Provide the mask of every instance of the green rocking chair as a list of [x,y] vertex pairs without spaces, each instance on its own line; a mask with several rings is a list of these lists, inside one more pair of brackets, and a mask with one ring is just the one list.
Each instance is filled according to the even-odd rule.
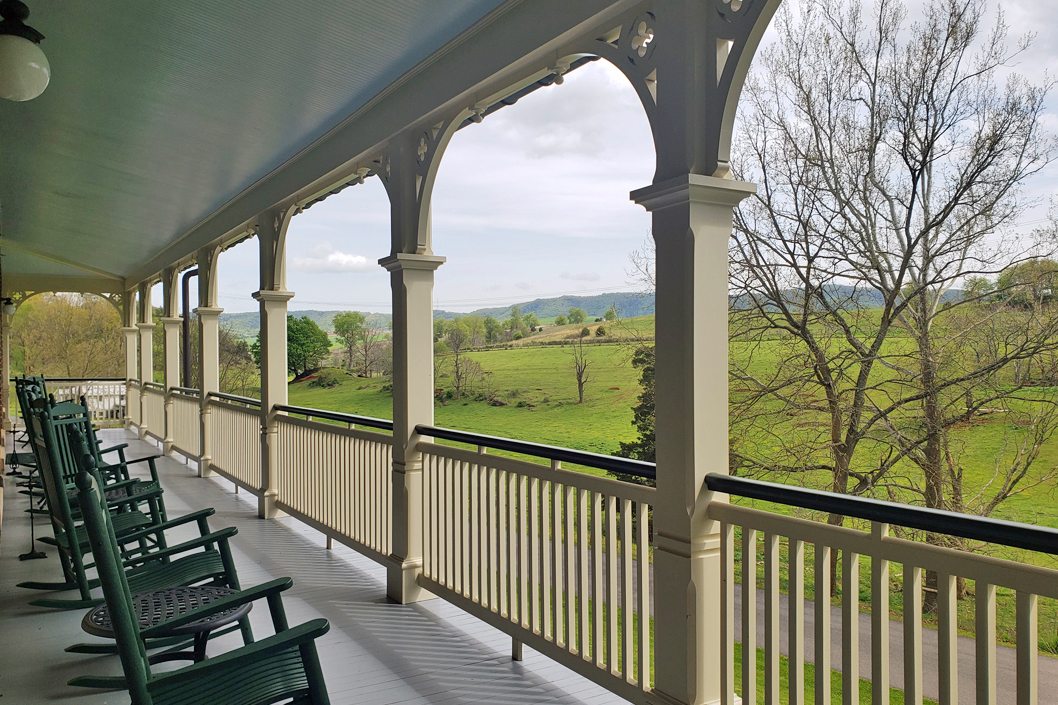
[[[290,698],[299,705],[329,705],[328,694],[314,641],[330,630],[327,620],[316,619],[292,628],[288,624],[280,593],[292,584],[287,577],[210,603],[196,610],[141,631],[134,610],[133,594],[121,566],[121,554],[113,529],[112,518],[100,493],[98,478],[90,472],[91,459],[88,455],[89,461],[77,478],[79,497],[128,688],[133,705],[266,705]],[[170,672],[154,674],[142,640],[256,600],[266,598],[276,634],[216,657]]]

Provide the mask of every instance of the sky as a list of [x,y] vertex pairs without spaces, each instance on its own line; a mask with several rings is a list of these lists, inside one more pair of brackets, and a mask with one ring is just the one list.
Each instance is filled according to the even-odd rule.
[[[601,59],[570,73],[562,85],[544,88],[456,134],[442,158],[433,195],[433,252],[448,258],[435,277],[435,308],[461,312],[566,294],[589,294],[636,289],[630,282],[628,256],[649,238],[650,216],[629,200],[628,192],[650,184],[654,169],[654,150],[646,117],[632,88],[618,70]],[[315,205],[292,220],[287,240],[288,288],[295,293],[289,309],[390,311],[389,276],[376,262],[389,253],[389,206],[384,187],[374,178]],[[1046,69],[1058,66],[1058,25],[1047,10],[1058,10],[1058,0],[1008,0],[1002,4],[1012,43],[1028,31],[1037,33],[1034,44],[1013,69],[1037,84],[1054,78]],[[220,255],[219,304],[228,312],[259,310],[251,295],[258,287],[257,243],[253,239]],[[1026,192],[1041,202],[1021,220],[1028,229],[1046,217],[1048,200],[1058,188],[1058,166],[1052,165],[1027,185]],[[1058,134],[1058,96],[1050,95],[1045,123],[1051,134]],[[911,19],[920,11],[921,0],[908,2]],[[997,12],[995,2],[989,5],[990,18]],[[773,42],[770,30],[762,45]]]

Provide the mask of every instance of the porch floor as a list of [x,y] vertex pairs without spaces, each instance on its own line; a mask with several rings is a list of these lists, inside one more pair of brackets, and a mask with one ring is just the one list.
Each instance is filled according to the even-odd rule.
[[[409,605],[390,603],[385,596],[385,571],[379,564],[337,544],[327,551],[324,536],[291,518],[267,521],[256,518],[256,499],[247,493],[236,494],[232,484],[220,478],[199,479],[194,465],[175,458],[160,458],[158,467],[164,487],[166,505],[171,518],[204,506],[216,508],[211,527],[235,526],[240,531],[231,544],[244,587],[289,575],[295,582],[284,598],[291,625],[319,616],[330,620],[331,631],[317,642],[332,703],[564,703],[617,703],[625,701],[525,646],[523,662],[510,660],[511,638],[440,599]],[[65,647],[76,642],[103,641],[87,635],[79,628],[83,610],[61,611],[32,607],[28,601],[52,594],[15,587],[23,580],[57,581],[61,575],[54,547],[36,544],[48,553],[47,559],[21,562],[17,556],[29,549],[28,499],[17,491],[16,477],[5,477],[0,545],[0,697],[13,704],[65,701],[88,704],[129,702],[125,691],[98,691],[66,686],[68,680],[81,674],[120,674],[118,657],[64,653]],[[129,443],[129,458],[159,453],[157,444],[141,441],[125,430],[104,430],[104,444]],[[256,636],[272,634],[267,610],[260,604],[250,613]],[[209,653],[219,654],[242,643],[234,633],[210,642]],[[45,518],[36,516],[37,536],[52,534]]]

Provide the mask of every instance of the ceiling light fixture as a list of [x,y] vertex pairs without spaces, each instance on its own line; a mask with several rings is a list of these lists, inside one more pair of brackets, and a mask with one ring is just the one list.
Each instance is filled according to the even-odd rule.
[[29,8],[19,0],[0,0],[0,85],[0,98],[16,101],[26,101],[38,97],[48,85],[51,73],[49,61],[38,45],[45,35],[23,23],[29,16]]
[[2,298],[2,309],[3,314],[9,316],[13,316],[17,310],[16,306],[11,298]]

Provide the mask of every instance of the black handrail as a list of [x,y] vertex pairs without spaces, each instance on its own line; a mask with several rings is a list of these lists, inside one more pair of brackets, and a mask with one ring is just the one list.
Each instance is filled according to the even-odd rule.
[[274,410],[291,414],[297,414],[341,422],[356,424],[389,431],[393,431],[393,422],[388,420],[324,410],[286,405],[276,405]]
[[260,407],[261,401],[253,398],[217,392],[211,392],[207,395],[211,398],[245,404],[254,405]]
[[896,525],[929,532],[1058,555],[1058,530],[1050,528],[909,505],[862,497],[851,496],[720,474],[711,473],[705,477],[708,490],[779,504]]
[[[110,377],[85,377],[75,378],[53,377],[46,377],[45,381],[49,383],[52,382],[60,383],[77,382],[90,382],[123,383],[127,379],[123,377],[114,378]],[[16,382],[19,378],[10,378],[9,382]]]
[[419,435],[427,436],[554,460],[562,461],[648,479],[656,479],[656,467],[652,463],[553,446],[430,426],[418,425],[415,430]]
[[164,384],[152,382],[148,382],[141,385],[145,388],[151,388],[155,389],[164,390],[165,389]]
[[175,386],[170,388],[170,391],[175,391],[187,395],[200,396],[200,389],[192,388]]

